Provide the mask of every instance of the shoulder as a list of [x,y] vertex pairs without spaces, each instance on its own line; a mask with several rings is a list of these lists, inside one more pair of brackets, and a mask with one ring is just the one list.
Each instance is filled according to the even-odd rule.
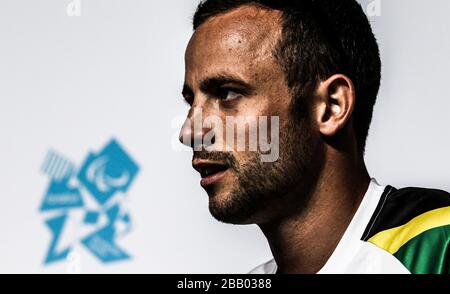
[[398,189],[388,186],[382,196],[375,212],[364,234],[363,239],[385,250],[397,258],[411,273],[450,273],[450,193],[441,190],[418,188],[410,188]]
[[271,260],[255,268],[251,271],[250,270],[249,274],[253,274],[257,275],[258,274],[276,274],[277,270],[277,265],[274,259]]

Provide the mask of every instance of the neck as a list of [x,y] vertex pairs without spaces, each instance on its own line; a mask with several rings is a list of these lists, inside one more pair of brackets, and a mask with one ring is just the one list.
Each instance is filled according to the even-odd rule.
[[362,158],[351,160],[337,152],[329,155],[316,183],[308,195],[298,195],[310,199],[306,208],[301,209],[297,212],[286,214],[275,221],[260,226],[268,241],[280,272],[288,274],[313,274],[319,272],[331,256],[349,225],[361,203],[370,183],[370,178]]

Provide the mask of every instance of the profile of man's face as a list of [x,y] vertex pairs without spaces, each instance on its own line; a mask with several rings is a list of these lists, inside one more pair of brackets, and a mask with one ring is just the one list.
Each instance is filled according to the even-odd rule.
[[[186,66],[184,96],[191,106],[187,121],[213,116],[221,119],[226,124],[227,117],[239,117],[249,119],[268,118],[275,117],[279,118],[279,157],[275,162],[264,162],[261,158],[263,151],[236,151],[237,140],[232,140],[223,132],[217,132],[211,137],[211,129],[202,127],[199,131],[194,129],[191,123],[184,125],[180,137],[195,139],[210,136],[211,145],[203,144],[201,149],[194,150],[193,166],[202,174],[202,186],[208,192],[210,212],[220,221],[237,224],[265,223],[275,218],[281,213],[288,213],[287,208],[298,211],[307,199],[301,199],[302,191],[293,191],[297,189],[306,189],[314,169],[312,164],[320,161],[320,149],[312,122],[308,117],[300,118],[294,116],[292,99],[292,92],[287,85],[284,72],[273,55],[282,33],[282,21],[280,12],[249,6],[245,6],[209,19],[196,30],[189,43],[186,53]],[[224,146],[232,148],[224,150]]]

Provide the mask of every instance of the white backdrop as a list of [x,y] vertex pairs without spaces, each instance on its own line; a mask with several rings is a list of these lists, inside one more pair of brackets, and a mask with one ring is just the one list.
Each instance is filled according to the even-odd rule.
[[[175,152],[171,143],[179,131],[171,126],[173,118],[185,115],[187,110],[180,95],[184,72],[184,50],[191,34],[191,19],[198,1],[172,0],[160,1],[138,0],[81,0],[81,16],[68,16],[66,9],[72,0],[0,0],[0,184],[0,273],[67,273],[68,261],[46,266],[42,263],[52,237],[39,210],[49,179],[39,171],[48,150],[56,150],[80,165],[89,151],[98,151],[112,138],[117,138],[140,166],[140,174],[129,192],[129,207],[134,225],[132,231],[120,244],[133,256],[131,260],[105,266],[79,245],[74,249],[81,255],[81,273],[243,273],[272,257],[265,239],[255,226],[238,227],[218,223],[208,214],[206,194],[199,185],[199,177],[190,165],[191,154]],[[450,2],[446,0],[385,0],[381,2],[381,15],[371,17],[382,51],[383,65],[383,83],[368,144],[367,161],[371,174],[383,183],[401,187],[411,185],[449,189],[449,159],[448,111],[450,104],[447,79],[450,66],[450,41],[448,37]],[[374,1],[363,0],[364,7]]]

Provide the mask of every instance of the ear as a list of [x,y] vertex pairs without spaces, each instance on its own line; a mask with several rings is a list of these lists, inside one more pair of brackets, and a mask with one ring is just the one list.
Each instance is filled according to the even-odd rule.
[[319,84],[316,94],[317,94],[317,101],[315,115],[316,122],[322,135],[329,137],[335,135],[349,124],[352,117],[356,101],[355,91],[353,83],[347,76],[340,74],[336,74]]

